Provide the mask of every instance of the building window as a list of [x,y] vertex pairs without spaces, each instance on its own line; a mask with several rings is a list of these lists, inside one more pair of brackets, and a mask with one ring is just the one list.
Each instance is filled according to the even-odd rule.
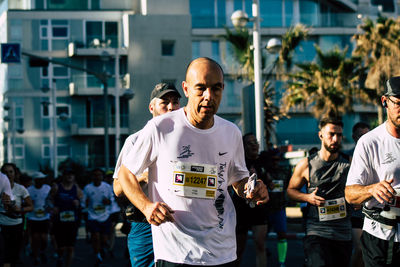
[[25,149],[24,138],[18,137],[16,137],[15,140],[15,159],[23,160],[25,157]]
[[70,117],[70,105],[62,104],[57,104],[56,111],[57,117],[61,116],[61,115],[65,117],[65,116]]
[[67,48],[69,37],[69,24],[68,20],[41,20],[39,29],[40,43],[40,49],[44,51],[49,51],[64,50]]
[[[63,142],[63,140],[58,139],[57,142],[57,160],[69,158],[71,154],[71,146],[68,144]],[[50,144],[50,139],[48,138],[47,137],[45,142],[45,140],[43,140],[42,149],[42,158],[47,159],[49,159],[52,155],[52,144]]]
[[162,56],[172,56],[174,55],[174,51],[175,41],[169,40],[162,40],[161,43],[161,52]]
[[105,48],[107,47],[118,48],[118,22],[93,21],[86,21],[86,43],[87,47],[101,47]]
[[377,6],[381,6],[383,12],[395,12],[395,8],[394,1],[392,0],[371,0],[371,4]]

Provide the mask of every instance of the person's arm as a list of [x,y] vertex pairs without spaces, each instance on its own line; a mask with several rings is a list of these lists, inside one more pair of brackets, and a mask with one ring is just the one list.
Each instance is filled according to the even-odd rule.
[[311,204],[316,206],[320,206],[325,203],[325,199],[321,197],[316,195],[318,188],[316,188],[313,192],[309,194],[301,192],[300,190],[304,185],[308,183],[309,178],[308,171],[309,170],[308,165],[308,160],[309,159],[305,158],[299,162],[296,166],[292,176],[289,182],[288,188],[287,189],[287,193],[290,198],[298,202],[307,202]]
[[378,183],[373,184],[369,185],[363,185],[355,184],[346,186],[345,191],[345,195],[346,201],[352,204],[362,204],[372,198],[372,197],[376,199],[379,203],[383,204],[385,202],[390,202],[395,192],[391,184],[393,181],[393,177],[389,180],[385,180]]
[[119,182],[123,189],[125,195],[133,205],[135,205],[145,216],[147,220],[150,224],[159,225],[165,222],[171,221],[173,223],[174,219],[172,215],[174,212],[167,204],[160,202],[151,202],[142,190],[137,179],[135,175],[129,171],[129,169],[122,165],[119,171],[118,176]]
[[[122,187],[119,182],[118,178],[114,178],[113,185],[113,190],[115,194],[117,197],[121,197],[125,196],[124,191]],[[142,174],[137,176],[136,177],[139,183],[148,183],[148,171],[147,171]]]
[[28,196],[23,199],[23,204],[20,210],[21,214],[23,214],[33,211],[33,203],[31,198],[29,197],[31,196]]
[[119,182],[118,178],[114,178],[113,183],[113,188],[114,194],[118,197],[123,197],[124,195],[123,189],[122,188]]
[[235,191],[237,195],[243,198],[245,198],[256,202],[257,205],[266,204],[269,200],[269,196],[268,191],[265,185],[262,180],[258,179],[257,180],[256,186],[253,192],[249,193],[244,193],[247,189],[248,183],[247,185],[248,177],[246,177],[246,178],[232,184],[232,187]]

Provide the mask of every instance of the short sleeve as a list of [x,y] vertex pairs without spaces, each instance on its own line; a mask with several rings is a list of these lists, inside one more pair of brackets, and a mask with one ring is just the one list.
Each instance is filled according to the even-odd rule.
[[151,119],[146,125],[140,132],[135,142],[126,155],[123,155],[121,162],[127,168],[135,175],[141,174],[156,160],[158,151],[158,134],[156,126]]
[[127,156],[132,149],[138,136],[139,132],[129,136],[126,140],[121,150],[115,167],[113,175],[113,179],[118,178],[118,174],[120,167],[121,169],[123,159]]
[[367,185],[371,183],[373,176],[371,172],[372,168],[370,167],[371,163],[368,155],[369,155],[368,149],[364,141],[366,139],[360,139],[356,146],[354,151],[351,165],[348,173],[346,185]]
[[9,196],[10,196],[11,200],[15,199],[14,198],[14,196],[13,196],[9,180],[7,176],[5,174],[1,173],[0,174],[0,186],[1,186],[0,190],[2,194],[3,192]]

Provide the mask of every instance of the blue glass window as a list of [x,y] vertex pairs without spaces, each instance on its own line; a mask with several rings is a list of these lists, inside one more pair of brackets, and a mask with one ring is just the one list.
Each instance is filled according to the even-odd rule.
[[222,27],[226,25],[227,25],[226,11],[225,6],[225,0],[217,0],[217,12],[218,19],[217,21],[218,27]]
[[190,10],[192,17],[192,27],[195,28],[200,28],[215,27],[215,19],[214,0],[191,0],[190,3]]
[[282,26],[282,0],[261,0],[260,3],[261,24],[262,27],[277,27]]
[[212,41],[211,45],[212,47],[212,59],[213,59],[219,63],[221,63],[220,58],[220,52],[219,45],[219,41]]
[[294,62],[299,63],[307,62],[311,61],[315,58],[316,54],[316,52],[314,46],[315,40],[308,40],[306,41],[302,41],[299,46],[295,49]]
[[200,57],[200,41],[193,41],[192,44],[192,59],[194,59]]
[[316,1],[310,0],[301,0],[303,1],[299,1],[300,7],[300,22],[304,24],[309,25],[318,26],[318,4]]
[[293,19],[293,0],[285,0],[285,14],[284,12],[285,20],[285,25],[283,26],[288,27],[294,25],[295,25],[295,21]]

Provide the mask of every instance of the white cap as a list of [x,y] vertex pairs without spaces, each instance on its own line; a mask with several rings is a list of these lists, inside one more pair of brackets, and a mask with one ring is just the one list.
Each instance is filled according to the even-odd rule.
[[34,179],[46,178],[48,176],[43,173],[39,171],[34,173],[30,176]]

